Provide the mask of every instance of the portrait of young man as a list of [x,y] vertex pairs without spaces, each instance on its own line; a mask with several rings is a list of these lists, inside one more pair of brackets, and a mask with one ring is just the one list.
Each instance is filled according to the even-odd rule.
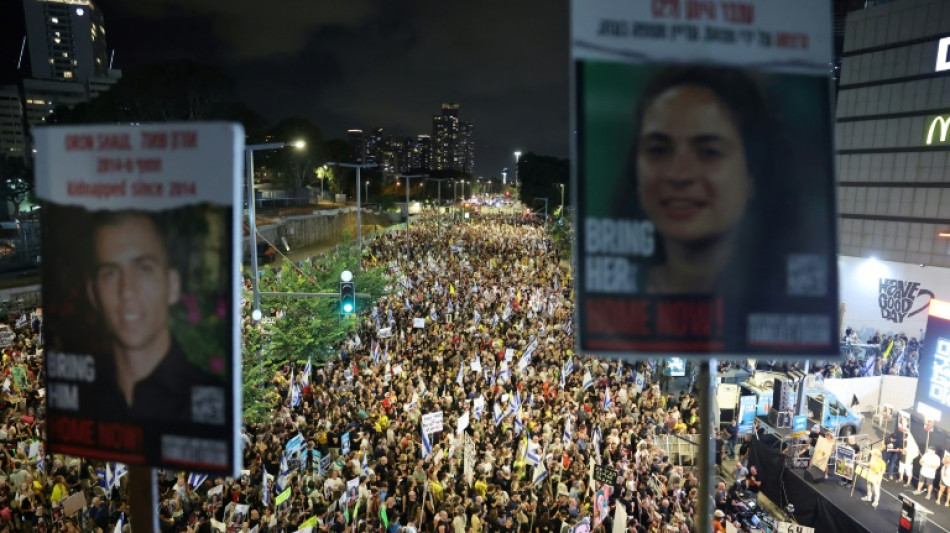
[[98,357],[96,387],[88,390],[81,403],[107,417],[125,421],[162,419],[189,422],[212,422],[201,418],[201,399],[225,397],[222,380],[189,361],[182,346],[172,334],[170,308],[179,302],[182,292],[182,274],[171,255],[168,237],[159,217],[145,212],[123,211],[95,213],[91,226],[85,292],[91,306],[97,314],[107,336],[106,353]]

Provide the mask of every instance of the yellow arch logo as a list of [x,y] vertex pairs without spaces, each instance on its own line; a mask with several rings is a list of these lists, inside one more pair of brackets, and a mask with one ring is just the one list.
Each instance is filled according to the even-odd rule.
[[926,145],[931,145],[933,142],[933,138],[939,124],[940,128],[939,137],[939,142],[946,142],[948,134],[948,129],[950,129],[950,118],[946,118],[941,116],[937,116],[931,121],[926,140]]

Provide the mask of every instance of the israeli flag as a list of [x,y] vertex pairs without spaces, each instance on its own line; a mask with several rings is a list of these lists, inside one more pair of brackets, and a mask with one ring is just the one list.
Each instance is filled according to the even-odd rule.
[[125,517],[124,513],[120,513],[119,517],[114,528],[113,533],[122,533],[124,530],[125,521]]
[[565,332],[569,337],[572,333],[572,319],[570,319],[565,325],[564,330]]
[[533,353],[536,349],[538,345],[538,340],[535,338],[528,346],[525,350],[519,362],[519,367],[520,371],[524,372],[531,363],[531,357]]
[[543,460],[534,468],[533,478],[532,480],[533,486],[537,487],[539,485],[547,478],[548,472]]
[[194,490],[201,486],[204,482],[209,476],[205,474],[193,473],[189,473],[187,480],[187,482],[192,488]]
[[624,373],[624,366],[622,362],[618,362],[618,370],[616,378],[618,382],[622,380]]
[[493,410],[494,422],[496,426],[500,424],[505,415],[502,409],[497,401],[494,404]]
[[389,363],[388,350],[388,340],[385,346],[382,357],[384,364],[388,364]]
[[406,405],[406,409],[407,411],[411,411],[415,410],[418,406],[418,395],[417,393],[413,393],[412,400]]
[[608,384],[605,388],[605,394],[603,404],[603,408],[604,410],[608,410],[610,409],[612,405],[612,401],[610,397],[610,391],[609,386]]
[[511,416],[520,410],[521,406],[520,393],[516,392],[513,396],[511,394],[508,406],[505,416]]
[[312,373],[312,364],[311,359],[309,356],[308,359],[306,366],[305,366],[303,375],[301,379],[301,383],[303,387],[309,386],[310,382],[310,378]]
[[370,473],[367,456],[366,450],[364,448],[362,456],[362,464],[361,462],[362,473],[364,476],[369,477]]
[[565,378],[570,376],[569,375],[573,372],[574,368],[574,365],[572,357],[569,357],[568,361],[565,364],[563,370],[564,375],[565,373]]
[[290,408],[296,408],[300,403],[300,388],[294,382],[293,374],[291,377],[290,392]]
[[405,305],[407,309],[412,310],[412,305],[411,307],[410,301],[408,297],[406,297],[405,300]]
[[562,439],[566,447],[569,447],[573,441],[572,430],[572,421],[569,416],[565,421],[564,431],[562,437]]
[[501,319],[507,322],[511,314],[512,310],[512,308],[510,303],[510,301],[504,310]]
[[434,322],[438,322],[439,318],[439,317],[434,307],[432,309],[430,313],[430,319]]
[[600,447],[602,439],[602,435],[600,426],[598,424],[595,428],[592,439],[592,446],[599,456]]
[[463,386],[464,374],[464,363],[460,363],[460,366],[458,374],[456,380],[456,382],[460,387]]
[[481,314],[477,311],[479,310],[475,310],[473,317],[473,322],[476,326],[480,323],[481,319]]
[[421,450],[423,459],[427,459],[432,452],[432,445],[428,435],[422,430],[422,448]]
[[588,367],[585,371],[583,384],[582,386],[584,390],[594,386],[594,381],[589,369]]
[[497,313],[493,314],[490,326],[493,327],[497,326],[497,325],[499,321],[499,317]]
[[276,487],[278,493],[283,492],[286,486],[290,473],[287,461],[286,454],[282,453],[281,461],[278,474],[276,481]]
[[270,490],[268,482],[268,475],[266,471],[266,466],[262,464],[262,486],[261,497],[262,503],[267,507],[270,503]]
[[474,415],[476,420],[480,420],[484,409],[485,400],[483,396],[479,396],[479,397],[475,399],[473,403],[474,411]]
[[642,373],[635,371],[634,374],[634,381],[638,392],[642,392],[646,385],[644,376]]
[[418,386],[419,384],[419,394],[423,396],[427,393],[427,388],[424,382],[420,376]]
[[112,468],[107,462],[106,468],[107,484],[110,490],[118,488],[122,477],[128,473],[128,466],[122,463],[112,463]]
[[496,382],[497,376],[497,364],[493,369],[490,379],[489,384],[489,386],[494,386]]
[[498,379],[503,381],[510,381],[511,377],[511,373],[508,367],[507,363],[503,362],[501,366],[501,369],[498,376]]
[[528,445],[526,449],[525,459],[525,463],[535,466],[541,463],[541,457],[538,452],[529,445]]
[[867,359],[863,368],[863,373],[867,376],[873,376],[874,372],[875,364],[877,356],[874,356]]
[[523,424],[521,411],[519,410],[515,417],[514,424],[515,434],[520,435],[523,430]]
[[380,356],[379,343],[374,341],[372,345],[372,350],[371,348],[373,364],[378,366]]

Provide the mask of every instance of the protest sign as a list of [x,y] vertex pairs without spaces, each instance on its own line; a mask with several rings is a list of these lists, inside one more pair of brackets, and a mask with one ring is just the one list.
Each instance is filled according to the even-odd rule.
[[576,212],[576,325],[579,349],[621,359],[635,353],[690,355],[765,355],[794,358],[837,355],[838,294],[831,88],[832,38],[829,0],[720,2],[618,2],[614,0],[576,0],[571,2],[572,105],[573,178]]
[[[49,451],[140,465],[234,474],[241,462],[237,430],[241,409],[239,320],[242,166],[245,133],[237,123],[189,123],[48,127],[36,129],[36,194],[45,202],[42,214],[44,333],[47,346],[56,347],[47,353]],[[125,361],[133,353],[153,368],[145,377],[128,373]],[[134,283],[135,302],[120,305],[119,290]],[[151,268],[134,276],[145,260]]]
[[425,434],[430,434],[442,431],[443,429],[443,411],[438,411],[422,415],[422,429]]

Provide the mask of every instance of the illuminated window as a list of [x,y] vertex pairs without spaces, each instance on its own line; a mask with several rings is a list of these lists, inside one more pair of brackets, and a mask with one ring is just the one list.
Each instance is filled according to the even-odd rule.
[[53,39],[54,43],[59,44],[61,43],[61,39],[57,37]]
[[66,79],[70,79],[73,77],[73,73],[70,71],[64,71],[63,73],[63,77]]
[[59,22],[58,18],[57,17],[53,17],[52,16],[51,21],[54,24],[58,24]]

